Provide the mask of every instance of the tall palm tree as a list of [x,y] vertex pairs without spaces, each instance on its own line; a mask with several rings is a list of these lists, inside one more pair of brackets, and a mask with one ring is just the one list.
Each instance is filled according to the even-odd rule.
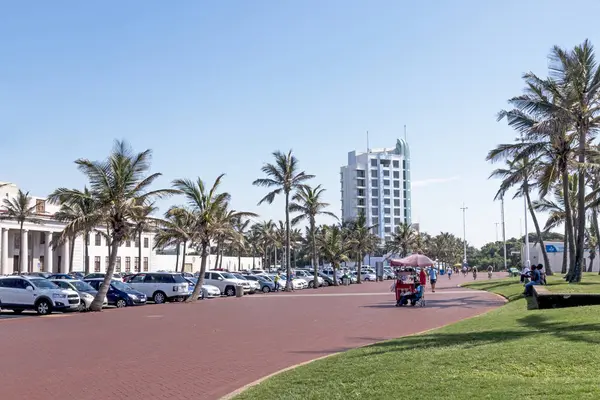
[[[333,276],[337,278],[337,271],[341,262],[349,261],[349,254],[352,248],[353,241],[345,238],[342,229],[339,225],[333,225],[329,226],[324,226],[318,234],[318,244],[323,258],[331,263],[333,270]],[[339,284],[337,279],[333,279],[335,287]]]
[[[313,188],[307,185],[303,185],[297,190],[293,197],[293,201],[289,207],[289,211],[295,213],[299,213],[299,215],[293,218],[291,224],[295,225],[304,220],[308,220],[309,226],[308,234],[311,245],[312,264],[314,277],[313,281],[318,283],[317,247],[316,239],[315,235],[316,231],[316,217],[319,215],[326,215],[338,219],[336,215],[326,210],[330,203],[322,202],[322,195],[326,190],[319,185]],[[319,285],[313,285],[313,289],[317,289]]]
[[286,238],[285,248],[286,266],[286,291],[292,290],[291,282],[290,235],[290,196],[292,192],[303,186],[307,180],[312,179],[314,176],[298,170],[298,159],[293,155],[291,150],[286,154],[276,150],[273,154],[275,160],[274,164],[268,163],[263,166],[261,170],[267,177],[253,181],[253,185],[269,188],[275,188],[260,200],[258,204],[266,203],[271,204],[277,195],[283,194],[285,198]]
[[86,275],[90,273],[89,254],[89,238],[92,227],[88,225],[80,225],[76,223],[86,216],[96,213],[96,205],[91,193],[86,186],[82,192],[74,188],[71,192],[58,196],[54,192],[48,197],[48,201],[52,203],[61,205],[59,211],[54,214],[54,219],[67,223],[61,234],[52,244],[55,247],[64,244],[69,240],[69,264],[68,268],[69,272],[73,272],[73,264],[75,241],[79,235],[83,235],[84,239],[85,252],[84,257],[84,269]]
[[[357,270],[359,270],[363,262],[365,255],[374,252],[380,241],[379,237],[372,232],[376,225],[370,226],[367,224],[367,220],[364,212],[361,212],[355,220],[349,221],[347,228],[349,232],[349,237],[351,237],[353,241],[352,251],[357,257]],[[357,272],[357,283],[361,284],[361,274]]]
[[[181,271],[183,272],[185,267],[186,247],[187,243],[193,241],[195,230],[193,215],[190,211],[184,207],[171,207],[165,214],[164,219],[157,221],[158,228],[154,240],[154,248],[163,248],[173,246],[177,246],[177,255],[179,256],[179,251],[182,243],[183,244],[182,265]],[[178,271],[179,258],[177,256],[175,271]]]
[[223,219],[224,210],[227,209],[230,198],[229,193],[223,192],[219,193],[219,187],[224,174],[220,174],[216,179],[211,188],[207,188],[200,177],[195,181],[187,179],[178,179],[173,182],[173,186],[181,193],[183,194],[187,202],[187,209],[189,213],[189,218],[193,221],[194,229],[194,241],[199,244],[201,256],[201,266],[197,283],[191,296],[185,302],[192,302],[198,299],[204,280],[204,276],[211,242],[226,229],[230,229],[230,222],[232,218],[252,217],[256,215],[252,213],[231,211],[227,212],[230,220],[227,221]]
[[159,209],[153,205],[155,204],[149,204],[147,205],[142,205],[137,212],[134,217],[132,221],[134,225],[133,234],[135,236],[134,241],[138,243],[138,267],[141,272],[142,269],[142,236],[144,232],[156,227],[158,220],[151,215]]
[[238,270],[241,271],[241,262],[242,252],[247,248],[249,244],[246,233],[251,221],[249,219],[233,218],[232,224],[233,230],[236,234],[232,239],[232,245],[236,251],[238,256]]
[[[173,194],[175,190],[167,189],[150,190],[150,186],[162,174],[158,173],[149,174],[151,155],[151,150],[146,150],[140,153],[134,153],[130,146],[124,141],[115,141],[114,147],[107,160],[99,161],[92,161],[85,159],[79,159],[75,161],[80,171],[86,175],[89,181],[90,192],[95,204],[95,213],[82,215],[71,222],[76,227],[92,229],[102,223],[107,223],[110,229],[110,252],[109,263],[103,283],[90,307],[91,311],[100,311],[112,278],[119,246],[123,243],[124,239],[131,236],[134,227],[131,223],[143,208],[153,203],[155,199]],[[80,196],[84,196],[83,192],[65,188],[59,188],[50,196],[57,199],[66,198],[73,202],[79,201]]]
[[416,238],[416,231],[412,225],[408,223],[402,223],[397,226],[395,232],[393,232],[391,240],[386,243],[386,251],[390,252],[394,254],[398,254],[402,258],[407,256],[409,252],[413,250]]
[[[24,223],[27,222],[37,224],[41,224],[44,222],[36,216],[36,205],[32,203],[32,198],[30,197],[28,192],[24,192],[19,189],[17,195],[12,198],[7,198],[3,199],[3,205],[7,213],[0,215],[0,219],[8,219],[16,221],[19,225],[20,248],[21,260],[23,256],[28,257],[28,249],[24,249],[23,230]],[[29,272],[31,273],[28,260],[26,259],[25,263],[26,263]]]

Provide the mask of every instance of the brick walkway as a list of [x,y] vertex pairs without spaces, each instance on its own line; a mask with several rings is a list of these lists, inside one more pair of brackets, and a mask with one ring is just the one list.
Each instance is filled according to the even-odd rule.
[[369,283],[340,288],[330,288],[236,298],[213,299],[193,304],[150,305],[136,308],[108,310],[99,314],[75,314],[63,316],[10,318],[0,320],[0,391],[3,399],[18,400],[130,400],[170,399],[177,400],[216,399],[248,383],[289,366],[332,353],[375,342],[429,329],[482,313],[504,303],[494,295],[454,287],[465,279],[454,276],[451,283],[442,275],[437,293],[427,293],[427,308],[394,308],[394,295],[388,290],[391,282]]

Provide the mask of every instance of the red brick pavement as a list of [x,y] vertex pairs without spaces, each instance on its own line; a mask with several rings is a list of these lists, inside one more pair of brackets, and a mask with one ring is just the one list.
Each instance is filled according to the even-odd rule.
[[28,317],[0,320],[0,398],[10,400],[59,400],[216,399],[250,382],[289,366],[322,356],[379,341],[430,329],[481,313],[502,304],[502,300],[493,295],[452,287],[465,279],[455,276],[451,282],[441,276],[437,293],[427,293],[427,308],[394,308],[394,295],[389,292],[390,283],[368,283],[346,287],[236,298],[213,299],[193,304],[165,304],[106,311],[98,314],[78,314],[61,317]]

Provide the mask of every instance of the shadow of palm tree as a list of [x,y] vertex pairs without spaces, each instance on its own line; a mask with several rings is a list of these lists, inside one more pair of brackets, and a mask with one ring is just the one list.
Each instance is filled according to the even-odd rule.
[[[516,321],[522,326],[533,329],[538,333],[549,334],[562,339],[570,341],[583,342],[593,344],[600,344],[600,337],[597,337],[597,332],[600,332],[600,323],[588,324],[576,324],[560,322],[550,322],[548,318],[542,315],[529,315]],[[585,334],[589,332],[591,334]]]

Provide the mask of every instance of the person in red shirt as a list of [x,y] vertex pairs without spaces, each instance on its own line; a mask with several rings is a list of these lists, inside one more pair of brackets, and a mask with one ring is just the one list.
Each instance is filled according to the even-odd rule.
[[420,286],[421,284],[424,288],[425,287],[427,280],[427,276],[425,271],[424,268],[421,268],[419,276]]

